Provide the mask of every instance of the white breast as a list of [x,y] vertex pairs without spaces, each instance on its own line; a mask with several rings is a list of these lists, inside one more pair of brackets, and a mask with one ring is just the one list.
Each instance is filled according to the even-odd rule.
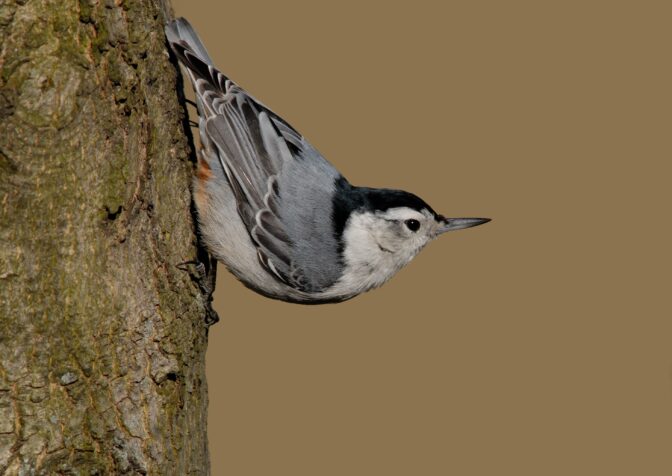
[[322,292],[313,294],[304,293],[288,286],[278,280],[262,267],[248,233],[235,207],[235,198],[227,182],[218,177],[208,183],[206,188],[207,200],[197,201],[201,233],[208,248],[230,271],[249,287],[267,296],[285,300],[289,299],[297,301],[343,300],[351,298],[365,291],[381,286],[414,257],[420,251],[401,247],[386,251],[372,231],[376,229],[371,215],[353,213],[346,224],[343,237],[346,245],[343,258],[345,266],[343,274],[334,285]]

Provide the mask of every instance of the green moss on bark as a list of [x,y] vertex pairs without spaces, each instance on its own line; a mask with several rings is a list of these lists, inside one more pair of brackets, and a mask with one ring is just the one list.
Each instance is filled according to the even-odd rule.
[[0,474],[208,474],[204,354],[207,342],[204,298],[187,273],[175,266],[196,256],[196,241],[190,209],[190,149],[182,127],[183,109],[176,98],[176,71],[167,54],[162,31],[168,7],[149,0],[115,2],[31,0],[7,2],[0,7],[0,263]]

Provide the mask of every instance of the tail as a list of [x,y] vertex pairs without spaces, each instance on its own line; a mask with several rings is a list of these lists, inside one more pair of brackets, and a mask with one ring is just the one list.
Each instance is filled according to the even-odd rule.
[[206,121],[214,115],[212,101],[223,96],[226,92],[228,79],[213,66],[213,62],[206,49],[196,32],[189,22],[183,18],[178,18],[165,26],[165,35],[171,49],[185,70],[193,87],[198,117],[200,145],[197,149],[198,165],[195,179],[194,198],[199,209],[206,210],[208,195],[206,191],[206,183],[210,181],[222,181],[227,180],[217,151],[217,147],[206,132]]
[[[178,18],[165,27],[165,33],[169,43],[174,51],[183,50],[189,50],[199,57],[204,62],[212,66],[213,62],[199,37],[189,22],[183,18]],[[182,48],[175,48],[178,46]]]

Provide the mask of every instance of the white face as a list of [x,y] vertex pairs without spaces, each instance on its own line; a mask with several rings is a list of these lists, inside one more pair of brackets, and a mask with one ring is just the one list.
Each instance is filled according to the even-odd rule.
[[353,213],[347,223],[344,232],[345,249],[344,254],[347,270],[337,287],[360,292],[383,284],[405,265],[432,239],[437,236],[439,226],[430,212],[426,210],[419,212],[410,208],[401,207],[375,213]]
[[378,245],[381,251],[395,254],[405,264],[410,260],[435,236],[437,225],[432,214],[428,211],[419,212],[411,208],[402,207],[376,213],[372,220],[368,225],[369,231]]

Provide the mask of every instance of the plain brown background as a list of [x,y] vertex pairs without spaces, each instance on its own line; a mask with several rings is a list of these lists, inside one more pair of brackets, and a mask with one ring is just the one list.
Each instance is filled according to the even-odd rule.
[[433,243],[386,286],[343,304],[307,307],[276,302],[251,293],[220,268],[216,302],[222,321],[211,329],[207,366],[210,392],[209,433],[213,475],[263,475],[672,475],[672,357],[670,177],[672,111],[669,10],[658,7],[666,2],[452,2],[445,5],[424,0],[400,4],[345,1],[173,1],[177,13],[192,20],[220,69],[298,128],[352,183],[413,190],[447,216],[489,216],[495,220],[486,226],[450,234]]

